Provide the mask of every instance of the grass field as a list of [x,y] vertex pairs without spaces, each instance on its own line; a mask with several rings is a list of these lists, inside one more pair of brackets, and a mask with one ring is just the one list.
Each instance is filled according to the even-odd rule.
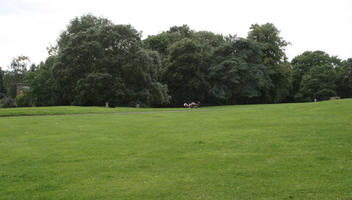
[[[84,200],[95,199],[222,199],[352,199],[352,99],[311,103],[208,107],[198,110],[176,109],[149,109],[60,107],[16,109],[0,109],[0,168],[0,199],[80,199]],[[87,115],[87,113],[101,113],[98,115]],[[18,116],[20,115],[39,115],[37,116]]]
[[142,112],[146,112],[175,111],[180,110],[175,108],[144,108],[138,109],[130,107],[107,108],[105,107],[89,107],[69,106],[55,106],[51,107],[36,107],[14,108],[4,108],[0,109],[0,117],[4,117],[25,116],[29,116],[52,115],[64,115],[87,114],[112,114],[121,113]]

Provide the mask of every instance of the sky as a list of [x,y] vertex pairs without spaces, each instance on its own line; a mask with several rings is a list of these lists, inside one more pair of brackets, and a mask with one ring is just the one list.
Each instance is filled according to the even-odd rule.
[[352,0],[219,0],[215,1],[205,0],[150,0],[146,1],[138,0],[101,0],[97,1],[85,0],[0,0],[0,67],[6,70],[13,58],[21,55],[28,56],[32,63],[37,64],[48,56],[47,47],[55,44],[61,32],[64,32],[71,19],[87,14],[92,14],[99,17],[107,18],[116,24],[130,24],[136,29],[143,32],[143,38],[168,30],[171,26],[187,24],[192,29],[198,31],[204,30],[225,35],[231,34],[246,38],[251,24],[263,24],[268,22],[272,23],[281,31],[280,36],[285,40],[291,43],[286,49],[286,54],[290,60],[294,57],[306,51],[322,50],[333,56],[337,56],[342,59],[352,58]]

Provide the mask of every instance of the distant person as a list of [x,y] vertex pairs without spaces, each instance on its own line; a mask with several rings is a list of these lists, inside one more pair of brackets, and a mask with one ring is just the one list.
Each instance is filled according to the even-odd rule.
[[140,108],[140,101],[138,99],[136,102],[136,108]]
[[185,101],[184,106],[184,108],[188,108],[189,106]]

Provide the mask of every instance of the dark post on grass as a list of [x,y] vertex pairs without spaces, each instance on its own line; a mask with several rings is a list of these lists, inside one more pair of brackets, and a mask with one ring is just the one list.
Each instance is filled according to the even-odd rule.
[[136,108],[140,108],[140,103],[138,99],[136,102]]

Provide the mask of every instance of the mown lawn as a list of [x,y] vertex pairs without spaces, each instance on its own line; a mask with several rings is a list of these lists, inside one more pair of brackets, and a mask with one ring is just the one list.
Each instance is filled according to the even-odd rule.
[[26,116],[52,115],[62,115],[85,114],[106,114],[110,113],[114,114],[118,113],[143,112],[166,111],[175,111],[180,109],[174,108],[139,108],[139,109],[131,107],[120,107],[114,108],[100,107],[96,107],[90,106],[92,107],[69,106],[55,106],[51,107],[36,107],[14,108],[0,108],[0,117]]
[[187,112],[162,112],[166,110],[152,109],[153,113],[137,113],[132,110],[130,114],[68,115],[34,116],[0,117],[0,199],[86,199],[220,199],[352,199],[352,99],[314,103],[209,107],[198,110],[174,109]]

